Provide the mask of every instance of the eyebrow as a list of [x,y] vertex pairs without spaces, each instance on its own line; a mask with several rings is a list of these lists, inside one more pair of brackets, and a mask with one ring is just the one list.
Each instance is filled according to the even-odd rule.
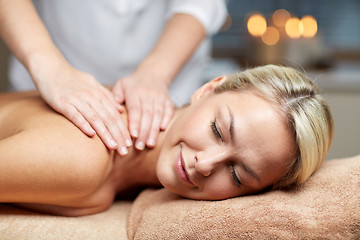
[[242,165],[246,172],[250,174],[252,177],[256,179],[259,184],[261,184],[261,182],[259,176],[251,169],[246,165],[243,163],[242,164]]
[[229,115],[230,122],[229,127],[229,132],[232,143],[233,142],[235,141],[234,132],[234,118],[231,110],[229,106],[227,106],[228,111]]
[[[229,115],[230,122],[229,127],[229,134],[232,142],[234,143],[236,141],[234,129],[234,117],[230,107],[228,105],[227,107]],[[260,178],[253,170],[243,163],[241,164],[246,172],[254,178],[256,179],[259,184],[261,183]]]

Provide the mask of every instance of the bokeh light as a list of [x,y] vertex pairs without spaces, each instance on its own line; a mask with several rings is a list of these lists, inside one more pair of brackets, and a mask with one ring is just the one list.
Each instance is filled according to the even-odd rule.
[[303,30],[302,35],[306,38],[310,38],[315,36],[317,32],[318,27],[317,22],[315,18],[309,15],[307,15],[301,18],[301,23],[303,27]]
[[271,46],[275,45],[279,40],[280,38],[280,34],[278,30],[274,27],[268,27],[265,32],[262,36],[262,40],[266,45]]
[[278,9],[273,13],[272,18],[274,23],[277,27],[281,27],[285,26],[286,21],[291,17],[290,13],[284,9]]
[[291,38],[300,38],[301,34],[302,36],[303,29],[303,25],[299,18],[295,17],[292,17],[286,21],[285,28],[286,34]]
[[266,20],[264,16],[260,14],[255,14],[250,16],[247,23],[247,27],[249,32],[252,36],[257,36],[257,37],[261,36],[265,33],[267,26]]

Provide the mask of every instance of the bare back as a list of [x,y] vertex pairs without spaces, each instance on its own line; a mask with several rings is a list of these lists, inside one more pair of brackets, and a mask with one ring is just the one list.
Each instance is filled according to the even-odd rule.
[[[83,133],[72,123],[64,117],[51,109],[39,96],[36,92],[0,94],[0,202],[6,202],[17,203],[24,207],[39,211],[68,216],[91,214],[105,210],[113,201],[117,194],[127,194],[133,190],[143,186],[160,186],[154,170],[157,158],[158,150],[148,150],[140,152],[129,148],[129,154],[124,157],[120,157],[113,151],[109,151],[97,136],[90,138]],[[126,122],[126,113],[122,115]]]
[[114,167],[113,162],[114,152],[108,150],[97,136],[90,138],[85,135],[74,125],[61,115],[50,109],[41,99],[36,92],[28,92],[24,93],[13,93],[0,95],[0,202],[25,203],[31,208],[56,214],[69,215],[82,215],[101,211],[111,204],[116,193],[114,184],[112,184],[111,178],[114,173]]

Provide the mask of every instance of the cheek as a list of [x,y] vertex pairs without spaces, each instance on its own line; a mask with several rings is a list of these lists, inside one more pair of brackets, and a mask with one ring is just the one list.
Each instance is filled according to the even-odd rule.
[[211,200],[219,200],[226,199],[242,195],[241,190],[240,188],[236,187],[236,186],[232,181],[228,175],[221,174],[217,174],[217,175],[208,178],[204,180],[203,190],[202,188],[201,194],[204,199]]
[[161,183],[161,184],[165,186],[169,184],[173,184],[175,180],[174,173],[174,167],[176,159],[176,155],[175,151],[176,147],[170,148],[171,147],[166,147],[161,150],[158,160],[156,168],[156,173],[158,178]]
[[167,139],[165,139],[166,144],[175,145],[181,142],[183,142],[190,147],[198,148],[197,144],[200,144],[209,139],[210,127],[209,127],[211,119],[212,118],[204,116],[206,114],[194,113],[189,112],[185,114],[185,115],[181,117],[172,125],[170,130],[167,135]]

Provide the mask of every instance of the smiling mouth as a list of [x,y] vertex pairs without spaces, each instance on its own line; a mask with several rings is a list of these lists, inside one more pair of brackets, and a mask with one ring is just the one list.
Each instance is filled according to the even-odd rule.
[[185,167],[184,160],[182,154],[182,147],[180,147],[180,150],[177,159],[176,167],[177,173],[181,180],[182,180],[187,183],[192,185],[193,187],[194,185],[190,179]]

